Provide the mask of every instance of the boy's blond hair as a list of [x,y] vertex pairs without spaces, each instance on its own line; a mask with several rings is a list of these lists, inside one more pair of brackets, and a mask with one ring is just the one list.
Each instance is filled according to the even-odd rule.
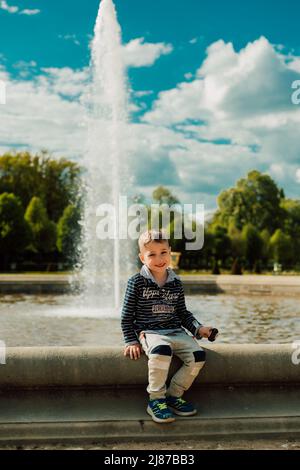
[[143,248],[151,242],[154,241],[159,243],[166,242],[167,242],[169,246],[169,240],[165,231],[163,230],[156,230],[152,229],[144,232],[140,235],[138,242],[139,247],[140,251],[141,252]]

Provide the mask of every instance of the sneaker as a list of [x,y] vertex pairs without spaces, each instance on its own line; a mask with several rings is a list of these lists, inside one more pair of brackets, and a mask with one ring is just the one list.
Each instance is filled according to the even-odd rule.
[[152,418],[154,422],[161,423],[172,422],[176,419],[175,418],[171,411],[169,410],[165,399],[155,399],[153,400],[149,400],[148,406],[147,408],[147,412]]
[[176,414],[180,416],[191,416],[196,415],[197,411],[194,406],[190,403],[181,398],[171,396],[167,396],[167,404],[170,409]]

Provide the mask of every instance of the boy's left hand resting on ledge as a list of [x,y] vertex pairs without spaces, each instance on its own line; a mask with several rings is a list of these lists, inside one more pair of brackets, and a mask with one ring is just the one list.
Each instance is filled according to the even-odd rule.
[[198,332],[202,337],[207,338],[209,337],[212,331],[213,327],[210,326],[208,327],[203,326],[198,329]]
[[137,343],[138,344],[136,344],[125,346],[124,351],[124,356],[130,356],[130,359],[138,360],[143,352],[141,345]]

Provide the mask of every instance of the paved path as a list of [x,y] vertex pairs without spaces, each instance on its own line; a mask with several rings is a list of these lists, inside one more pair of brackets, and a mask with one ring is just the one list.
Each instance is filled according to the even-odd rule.
[[157,442],[149,440],[148,442],[139,442],[137,441],[104,443],[99,441],[98,443],[82,445],[75,445],[59,443],[55,445],[51,444],[39,445],[36,444],[32,445],[12,445],[8,446],[0,445],[0,450],[99,450],[103,451],[114,450],[156,450],[158,451],[163,450],[167,451],[172,450],[184,450],[192,452],[199,450],[300,450],[300,438],[291,438],[287,439],[283,437],[279,438],[250,438],[244,439],[238,438],[234,439],[231,435],[230,439],[219,438],[216,440],[205,439],[197,440],[173,440],[169,442]]

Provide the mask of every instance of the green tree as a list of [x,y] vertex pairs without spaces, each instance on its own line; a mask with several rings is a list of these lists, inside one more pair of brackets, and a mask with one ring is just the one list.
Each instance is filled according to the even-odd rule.
[[235,258],[232,265],[231,272],[232,275],[241,275],[243,274],[242,267],[240,263],[239,258]]
[[290,236],[293,241],[293,255],[294,263],[300,263],[300,200],[286,199],[282,201],[282,207],[285,213],[284,224],[284,232]]
[[32,156],[29,152],[16,153],[18,154],[7,153],[0,157],[0,193],[6,192],[15,194],[19,198],[22,203],[24,208],[28,205],[32,197],[33,190],[38,195],[42,194],[42,179],[40,175],[40,161],[39,156]]
[[0,258],[2,261],[2,269],[7,269],[10,261],[14,260],[14,258],[24,253],[26,246],[30,243],[32,234],[29,225],[24,219],[24,211],[20,199],[13,194],[4,193],[0,195]]
[[221,273],[219,267],[219,263],[217,259],[216,258],[213,260],[212,271],[211,273],[214,275],[220,275]]
[[54,251],[56,247],[56,224],[48,219],[47,211],[40,198],[36,197],[33,197],[30,202],[26,210],[25,215],[25,219],[30,226],[33,235],[33,239],[30,248],[33,252],[43,254],[50,253]]
[[238,229],[232,224],[231,224],[228,229],[228,234],[231,241],[231,254],[233,258],[238,258],[242,259],[245,255],[246,253],[246,249],[245,240],[241,231]]
[[227,229],[223,226],[217,224],[210,227],[210,231],[213,236],[213,251],[214,257],[217,262],[221,259],[223,265],[225,264],[225,260],[230,256],[231,250],[231,242],[227,232]]
[[266,266],[270,257],[270,241],[271,237],[270,232],[266,229],[264,229],[260,234],[261,239],[263,244],[262,249],[262,261]]
[[[185,226],[184,221],[180,214],[175,214],[175,218],[170,223],[167,228],[170,233],[170,241],[173,251],[184,251],[186,244],[190,243],[194,243],[198,239],[196,238],[202,231],[201,225],[194,220],[192,220]],[[175,238],[175,227],[178,232],[178,236],[181,238]],[[196,250],[190,250],[195,252]]]
[[242,234],[245,244],[245,256],[251,270],[253,270],[255,263],[257,266],[258,261],[261,260],[263,249],[263,242],[261,238],[259,233],[253,225],[247,224],[243,229]]
[[28,205],[34,195],[38,197],[43,201],[50,219],[56,222],[61,216],[65,207],[71,203],[80,200],[81,196],[81,177],[83,169],[76,163],[63,158],[59,159],[52,159],[46,151],[40,154],[32,155],[27,152],[14,153],[7,153],[0,157],[0,194],[4,192],[14,193],[21,201],[25,209]]
[[241,231],[246,224],[251,224],[259,231],[266,228],[272,233],[281,226],[283,214],[281,203],[284,197],[283,191],[279,188],[269,175],[260,173],[259,171],[251,171],[246,178],[242,178],[237,182],[236,187],[223,191],[218,198],[218,205],[219,207],[214,219],[219,224],[227,227],[232,223]]
[[[169,221],[172,222],[179,217],[183,218],[181,212],[181,208],[178,207],[180,203],[178,199],[170,192],[170,190],[162,186],[160,186],[154,190],[152,195],[153,203],[159,205],[158,208],[150,206],[148,208],[148,227],[152,228],[153,224],[152,221],[157,221],[159,225],[159,228],[167,229],[169,225]],[[167,220],[163,219],[163,213]]]
[[214,238],[213,234],[209,231],[207,227],[205,227],[204,240],[204,244],[202,249],[199,254],[199,256],[204,268],[207,269],[210,267],[213,259],[214,253]]
[[285,234],[281,229],[277,229],[270,239],[270,246],[274,261],[281,264],[286,267],[290,265],[293,259],[293,243],[290,235]]
[[[182,220],[178,221],[178,219],[174,219],[174,220],[170,222],[169,226],[166,228],[169,230],[170,236],[170,244],[173,252],[184,252],[185,250],[185,240],[186,242],[184,235],[184,225]],[[181,238],[175,238],[175,229],[176,225],[174,224],[180,224],[179,226],[181,230],[182,236]]]
[[68,205],[73,204],[80,205],[81,201],[81,178],[82,170],[77,163],[68,160],[64,158],[58,159],[44,158],[41,161],[42,184],[45,204],[50,219],[57,222],[62,215],[64,210]]
[[160,204],[166,204],[170,206],[177,204],[179,204],[179,200],[170,192],[170,190],[162,186],[160,186],[154,190],[152,196],[154,202]]
[[232,274],[242,274],[242,265],[241,267],[242,260],[245,256],[246,249],[246,245],[245,240],[241,231],[237,229],[233,223],[230,223],[228,230],[228,234],[230,238],[231,244],[231,255],[233,259],[232,264],[231,270]]
[[81,236],[80,213],[79,208],[72,205],[69,205],[64,211],[64,212],[58,223],[57,230],[57,246],[58,250],[62,253],[67,261],[72,264],[76,264],[78,257],[78,250],[80,242]]

